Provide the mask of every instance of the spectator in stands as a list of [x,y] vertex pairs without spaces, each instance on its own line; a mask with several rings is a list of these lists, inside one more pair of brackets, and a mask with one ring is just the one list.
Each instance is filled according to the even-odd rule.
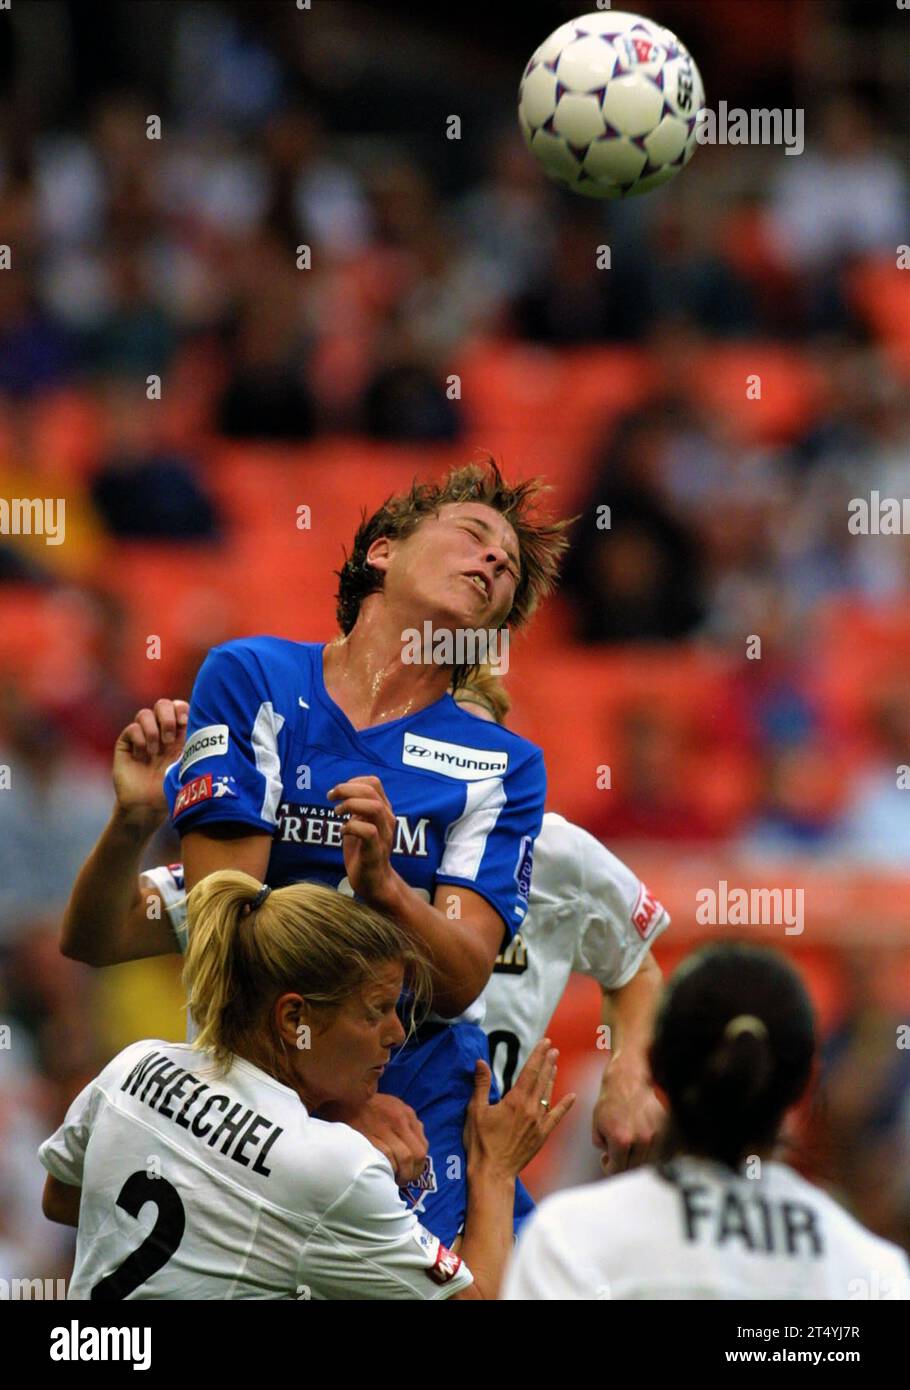
[[86,334],[82,349],[82,361],[91,374],[104,375],[115,372],[140,378],[153,374],[164,378],[176,347],[176,333],[168,317],[156,301],[151,267],[141,249],[112,247],[107,256],[108,287],[106,308],[98,323]]
[[885,868],[905,871],[910,865],[910,713],[907,696],[907,681],[905,677],[873,695],[871,718],[878,747],[876,755],[852,782],[839,826],[839,848],[852,859]]
[[528,156],[524,143],[511,122],[493,142],[488,173],[482,181],[467,193],[456,209],[459,245],[470,247],[472,255],[483,265],[491,285],[498,286],[511,298],[518,297],[536,284],[544,283],[551,270],[561,210],[556,188],[540,178],[536,165]]
[[841,790],[839,769],[831,747],[818,740],[802,743],[770,744],[764,749],[760,760],[761,784],[759,797],[748,822],[743,828],[739,846],[749,856],[783,856],[824,852],[832,849]]
[[72,880],[109,814],[110,792],[108,772],[84,756],[79,748],[70,746],[44,710],[35,710],[16,688],[9,686],[0,691],[0,766],[9,769],[9,784],[0,793],[0,943],[9,942],[27,920],[66,902]]
[[[46,391],[64,382],[72,368],[72,351],[67,335],[55,319],[42,310],[37,301],[30,272],[21,264],[18,256],[11,267],[0,272],[0,391],[21,400],[41,391]],[[25,261],[28,254],[17,247]]]
[[841,271],[856,257],[877,254],[892,256],[905,235],[908,205],[907,174],[897,155],[892,153],[870,109],[857,99],[842,92],[829,100],[821,116],[820,140],[810,142],[801,157],[781,160],[771,205],[772,231],[778,250],[794,275],[794,293],[802,295],[806,322],[814,330],[840,329],[851,319],[844,297]]
[[108,444],[90,483],[90,495],[109,533],[123,539],[149,539],[177,542],[193,539],[213,539],[219,534],[214,507],[197,477],[193,462],[167,445],[160,437],[161,404],[145,397],[145,381],[110,378],[103,389],[109,435]]
[[655,307],[650,298],[650,288],[646,265],[633,246],[620,277],[597,264],[597,248],[610,244],[609,230],[599,209],[583,206],[566,208],[557,226],[552,254],[512,303],[511,323],[518,337],[556,347],[603,341],[639,341],[653,322]]
[[296,257],[285,241],[274,233],[263,233],[243,258],[242,278],[237,285],[237,304],[229,344],[232,360],[231,372],[217,408],[218,430],[230,438],[294,441],[308,440],[316,428],[315,405],[307,380],[309,343],[304,315],[304,295],[309,289],[305,278],[319,270],[297,269]]
[[910,1157],[910,1134],[905,1127],[905,1115],[910,1114],[910,1074],[906,1051],[894,1045],[907,1014],[885,1002],[883,981],[900,966],[892,950],[874,947],[875,925],[871,921],[858,931],[865,944],[844,952],[841,963],[845,1003],[840,1017],[822,1050],[821,1084],[824,1101],[813,1114],[813,1136],[827,1180],[841,1194],[861,1221],[886,1238],[902,1239],[907,1168]]
[[[597,469],[567,568],[565,584],[576,602],[579,615],[578,637],[585,642],[674,641],[692,632],[703,618],[700,563],[694,532],[673,514],[660,492],[659,484],[671,432],[671,420],[658,409],[646,408],[621,423],[615,441]],[[601,527],[601,519],[609,521],[609,527]]]
[[699,766],[693,750],[686,748],[685,735],[663,710],[643,703],[633,705],[623,712],[610,789],[604,789],[586,820],[586,828],[609,847],[624,841],[707,842],[720,838],[726,827],[716,825],[704,810],[691,774]]

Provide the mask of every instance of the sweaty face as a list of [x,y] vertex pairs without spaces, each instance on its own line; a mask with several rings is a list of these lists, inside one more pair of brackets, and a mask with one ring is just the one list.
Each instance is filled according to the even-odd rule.
[[499,628],[510,613],[521,574],[519,545],[514,529],[497,510],[480,503],[460,503],[443,506],[438,516],[426,519],[409,538],[388,543],[388,558],[379,557],[379,566],[385,570],[385,597],[410,614],[409,622],[418,625],[427,619],[442,625],[470,628]]
[[396,1012],[396,1005],[403,986],[403,969],[400,963],[391,962],[379,968],[376,978],[353,993],[337,1011],[326,1029],[313,1029],[309,1046],[301,1058],[301,1072],[311,1107],[329,1101],[358,1104],[375,1094],[383,1069],[390,1059],[390,1049],[404,1041],[405,1032]]

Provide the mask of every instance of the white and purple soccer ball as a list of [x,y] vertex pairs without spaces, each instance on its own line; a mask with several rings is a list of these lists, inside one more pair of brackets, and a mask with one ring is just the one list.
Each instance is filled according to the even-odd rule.
[[571,191],[597,198],[617,198],[644,193],[670,180],[689,162],[695,149],[697,120],[704,103],[703,83],[697,67],[687,49],[671,31],[635,14],[605,10],[581,16],[558,27],[534,52],[524,72],[519,91],[519,120],[526,143],[547,174]]

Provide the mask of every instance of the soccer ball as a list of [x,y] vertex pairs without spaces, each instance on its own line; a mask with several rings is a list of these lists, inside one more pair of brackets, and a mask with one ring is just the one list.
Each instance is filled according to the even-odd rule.
[[604,11],[588,14],[560,26],[536,50],[525,69],[519,89],[519,120],[526,144],[548,175],[573,192],[597,198],[617,198],[643,193],[672,179],[690,160],[695,149],[697,117],[705,102],[700,73],[687,49],[671,31],[635,14]]

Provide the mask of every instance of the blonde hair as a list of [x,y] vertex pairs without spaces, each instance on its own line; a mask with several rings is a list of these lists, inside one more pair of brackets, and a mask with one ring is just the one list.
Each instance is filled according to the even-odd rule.
[[240,870],[221,870],[207,876],[192,889],[187,900],[189,938],[182,976],[190,1013],[198,1031],[193,1045],[211,1055],[217,1067],[227,1071],[235,1054],[268,1027],[275,1056],[275,1075],[284,1070],[281,1042],[271,1016],[271,1005],[284,992],[296,992],[328,1018],[357,988],[376,979],[384,963],[401,962],[417,1010],[425,1008],[430,997],[429,962],[392,920],[337,891],[312,883],[293,884],[262,895],[263,885]]
[[501,678],[494,675],[489,665],[485,663],[476,668],[461,687],[453,693],[457,703],[466,703],[475,702],[487,707],[497,723],[504,724],[511,707],[511,699],[505,689]]

